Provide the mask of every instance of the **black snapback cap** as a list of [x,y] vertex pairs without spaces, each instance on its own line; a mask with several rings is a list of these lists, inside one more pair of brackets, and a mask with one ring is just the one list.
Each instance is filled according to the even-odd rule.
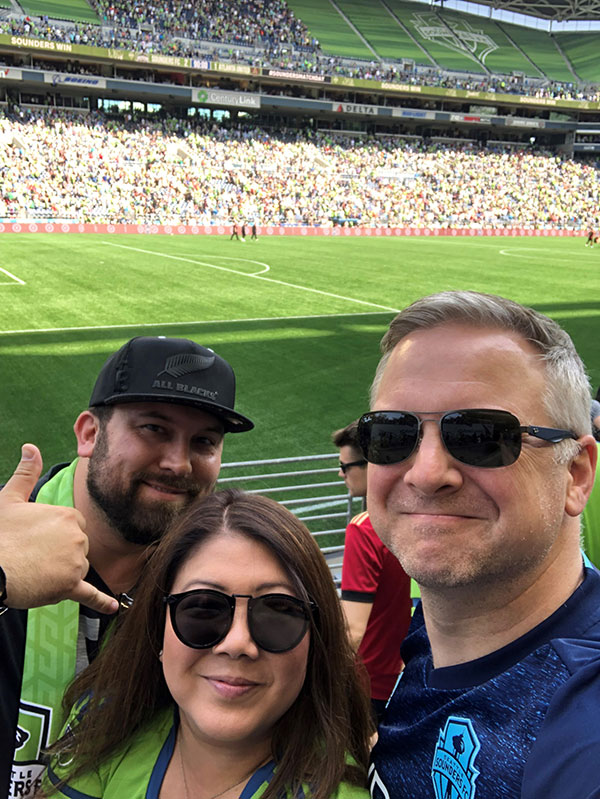
[[187,339],[160,337],[133,337],[106,361],[96,381],[90,400],[90,407],[131,402],[158,402],[183,404],[198,408],[217,417],[222,421],[227,432],[244,432],[252,429],[254,425],[252,421],[234,410],[235,396],[235,375],[231,365],[212,350]]

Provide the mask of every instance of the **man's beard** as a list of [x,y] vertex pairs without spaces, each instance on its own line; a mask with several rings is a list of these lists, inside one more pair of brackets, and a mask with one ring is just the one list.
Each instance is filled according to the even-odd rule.
[[[200,494],[208,493],[196,482],[188,478],[139,472],[131,477],[128,485],[123,485],[115,478],[111,463],[107,456],[108,447],[105,433],[101,434],[88,464],[87,487],[89,495],[104,514],[114,529],[119,532],[123,539],[131,544],[149,545],[159,540],[176,517]],[[157,483],[162,486],[187,491],[181,497],[181,502],[167,501],[143,502],[139,496],[139,491],[144,482]]]

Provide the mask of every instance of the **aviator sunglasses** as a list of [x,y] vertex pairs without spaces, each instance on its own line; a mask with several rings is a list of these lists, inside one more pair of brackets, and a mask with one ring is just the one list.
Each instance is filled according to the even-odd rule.
[[318,608],[314,602],[301,600],[285,594],[273,593],[255,597],[244,594],[229,595],[213,589],[197,589],[164,597],[164,602],[169,606],[171,622],[176,635],[183,644],[194,649],[203,649],[215,646],[225,638],[232,626],[237,598],[247,598],[247,621],[250,634],[255,643],[263,650],[273,653],[286,652],[296,647],[304,637],[310,623],[311,615]]
[[[567,430],[535,426],[521,425],[517,417],[507,411],[491,409],[465,409],[442,412],[437,421],[442,441],[450,456],[467,465],[484,468],[498,468],[516,463],[521,451],[523,432],[553,444],[568,438],[577,439],[576,435]],[[408,459],[418,447],[422,436],[423,420],[415,413],[404,411],[372,411],[359,418],[358,433],[360,447],[367,460],[374,464],[394,464]],[[424,411],[425,416],[431,415]]]

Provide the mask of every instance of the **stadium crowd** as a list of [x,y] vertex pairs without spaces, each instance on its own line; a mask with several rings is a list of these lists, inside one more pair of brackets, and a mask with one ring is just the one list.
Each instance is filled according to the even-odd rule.
[[142,3],[123,0],[96,0],[93,4],[102,25],[74,23],[52,20],[46,15],[39,17],[30,16],[9,18],[1,23],[0,31],[14,35],[24,35],[51,40],[102,47],[118,47],[148,52],[165,52],[191,56],[199,54],[198,41],[225,43],[232,46],[275,47],[283,43],[295,49],[317,51],[318,43],[310,35],[304,23],[297,19],[283,0],[244,0],[240,3],[229,0],[211,0],[200,5],[182,0],[169,0],[164,3]]
[[354,139],[347,136],[292,130],[266,131],[257,127],[221,127],[209,122],[186,120],[108,119],[96,113],[80,118],[67,112],[35,112],[15,110],[0,117],[0,218],[48,217],[98,223],[168,223],[213,224],[252,219],[264,225],[332,225],[334,220],[352,220],[355,224],[390,227],[585,228],[600,208],[600,181],[596,168],[543,152],[488,150],[469,144],[444,145],[386,137]]
[[[46,17],[12,17],[0,22],[0,33],[108,48],[126,49],[144,53],[157,53],[186,57],[197,57],[318,74],[417,85],[575,100],[599,101],[600,88],[596,85],[542,81],[522,75],[513,76],[452,74],[440,69],[375,61],[362,62],[325,54],[302,21],[298,20],[283,0],[244,0],[240,3],[232,0],[211,0],[200,5],[184,0],[170,0],[161,4],[134,2],[127,0],[95,0],[94,5],[103,25],[57,22]],[[80,67],[82,72],[94,68]]]
[[297,47],[307,47],[311,45],[311,38],[304,23],[297,19],[283,0],[244,0],[233,3],[229,0],[206,0],[201,4],[193,3],[188,0],[170,0],[160,3],[132,3],[127,0],[94,0],[93,4],[104,23],[110,25],[116,24],[124,28],[138,28],[143,25],[150,26],[154,31],[190,39],[198,39],[250,45],[288,42]]

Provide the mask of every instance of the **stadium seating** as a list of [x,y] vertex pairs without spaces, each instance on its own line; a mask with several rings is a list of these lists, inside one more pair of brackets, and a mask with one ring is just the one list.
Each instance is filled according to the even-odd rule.
[[[600,82],[600,64],[597,57],[600,34],[558,34],[551,36],[544,32],[405,0],[389,0],[384,4],[373,4],[366,0],[340,0],[335,5],[315,0],[296,0],[269,2],[265,0],[211,0],[198,6],[175,0],[162,3],[137,3],[130,0],[92,0],[95,11],[83,0],[55,0],[50,4],[37,0],[29,0],[23,6],[30,18],[13,17],[0,25],[0,31],[33,34],[37,37],[146,51],[192,55],[196,54],[198,40],[235,45],[257,45],[271,49],[284,45],[287,61],[297,68],[298,51],[310,53],[322,72],[327,63],[326,56],[393,62],[407,60],[423,66],[482,75],[509,75],[515,72],[526,76],[566,82]],[[84,30],[69,31],[52,23],[52,17],[88,23]],[[336,72],[348,72],[348,65],[336,63]]]
[[542,77],[541,73],[536,69],[519,48],[509,39],[501,28],[492,20],[481,17],[443,10],[439,12],[439,16],[445,25],[450,28],[462,45],[473,52],[473,54],[490,72],[505,75],[509,75],[516,71],[537,78]]
[[497,24],[527,55],[541,72],[545,76],[554,81],[569,83],[574,81],[574,74],[569,68],[567,62],[557,47],[555,39],[544,32],[533,28],[527,28],[502,22]]
[[373,54],[351,27],[345,23],[333,6],[320,0],[288,0],[288,4],[297,16],[304,21],[311,33],[319,42],[321,49],[326,53],[360,59],[371,59]]
[[433,66],[433,61],[427,56],[426,52],[417,45],[395,15],[387,8],[382,5],[373,4],[367,0],[340,0],[339,7],[372,47],[376,55],[386,60],[391,61],[407,59]]
[[580,33],[574,34],[558,33],[555,37],[558,44],[572,65],[580,81],[600,82],[600,33]]
[[[176,0],[153,4],[121,0],[92,0],[97,14],[82,0],[56,0],[51,5],[40,0],[29,0],[32,17],[16,17],[13,13],[0,22],[0,32],[64,42],[189,57],[206,56],[200,42],[213,45],[220,61],[270,65],[294,70],[440,86],[477,89],[569,98],[597,99],[598,91],[581,83],[600,82],[599,34],[550,34],[406,0],[391,0],[376,5],[367,0],[340,0],[335,5],[317,0],[211,0],[198,5]],[[70,27],[32,15],[36,11],[86,21]],[[414,63],[419,68],[407,73],[406,63]]]
[[358,139],[292,130],[266,131],[254,126],[224,127],[173,119],[154,122],[142,119],[115,120],[94,113],[82,118],[63,112],[16,112],[0,115],[0,218],[53,218],[102,223],[227,224],[234,220],[257,219],[261,225],[333,225],[336,218],[374,227],[484,228],[585,228],[600,208],[600,185],[595,168],[569,159],[531,151],[490,151],[467,144],[412,141],[383,137]]
[[[85,22],[95,24],[99,24],[100,20],[88,3],[84,0],[51,0],[51,2],[46,2],[46,0],[22,0],[20,4],[26,14],[31,17],[37,16],[79,22]],[[10,6],[10,2],[6,4]]]

